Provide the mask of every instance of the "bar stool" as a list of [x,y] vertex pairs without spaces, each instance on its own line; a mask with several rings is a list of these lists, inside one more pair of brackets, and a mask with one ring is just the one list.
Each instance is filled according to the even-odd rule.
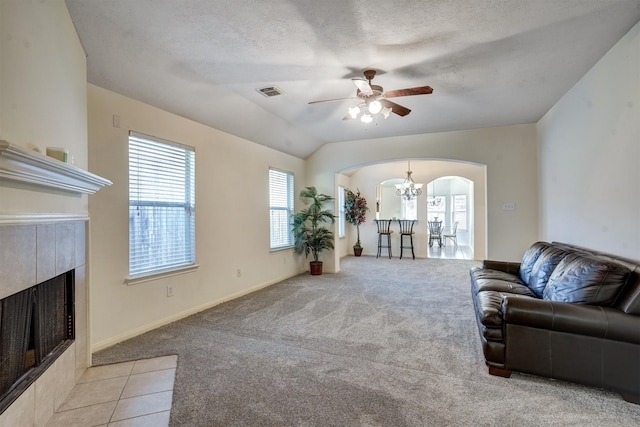
[[[413,228],[416,221],[414,220],[398,220],[399,225],[400,229],[400,259],[402,259],[403,253],[403,248],[411,249],[413,259],[415,259],[414,247],[413,242],[413,235],[414,233]],[[409,237],[409,246],[405,246],[404,241],[404,237]]]
[[[391,240],[390,236],[394,232],[390,229],[392,220],[375,220],[378,230],[378,247],[376,259],[381,255],[382,248],[386,248],[388,251],[388,255],[390,259],[392,256],[391,244]],[[383,246],[383,236],[386,237],[386,245]]]

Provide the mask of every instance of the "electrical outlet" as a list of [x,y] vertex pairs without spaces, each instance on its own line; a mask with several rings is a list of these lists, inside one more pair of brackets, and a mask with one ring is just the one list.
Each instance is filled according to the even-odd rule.
[[241,275],[241,269],[237,269],[237,277],[241,277],[242,273]]
[[508,203],[504,203],[502,209],[506,211],[514,211],[515,209],[515,203],[511,202],[506,202]]
[[166,290],[167,294],[167,297],[172,297],[173,295],[173,286],[169,285],[168,285]]

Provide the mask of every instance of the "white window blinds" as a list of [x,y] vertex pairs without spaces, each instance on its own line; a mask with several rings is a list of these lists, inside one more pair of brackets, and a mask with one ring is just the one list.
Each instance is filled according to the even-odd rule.
[[129,276],[142,276],[171,270],[195,264],[195,150],[191,147],[131,132],[129,138]]
[[293,196],[294,190],[294,177],[292,173],[277,170],[270,168],[269,173],[270,218],[270,249],[278,249],[293,246],[293,237],[291,229],[291,218],[293,214],[293,208],[294,200]]

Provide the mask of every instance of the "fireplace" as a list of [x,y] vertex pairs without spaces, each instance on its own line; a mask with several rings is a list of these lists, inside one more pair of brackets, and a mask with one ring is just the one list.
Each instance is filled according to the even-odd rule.
[[[33,315],[21,318],[35,326],[23,327],[23,334],[28,342],[25,358],[31,359],[24,367],[18,357],[18,368],[10,369],[12,378],[18,375],[18,385],[11,380],[9,391],[11,403],[0,412],[0,426],[45,426],[53,414],[64,402],[90,363],[88,332],[88,300],[86,250],[86,229],[88,218],[87,195],[92,194],[112,182],[73,165],[58,161],[30,149],[0,140],[0,189],[3,194],[0,209],[0,299],[26,291],[43,293],[32,288],[59,276],[64,275],[64,308],[51,310],[64,313],[51,338],[39,336],[43,328],[37,326],[41,310],[50,310],[40,308],[33,302]],[[24,377],[34,377],[30,386],[20,381]],[[64,141],[64,136],[58,135],[53,141]],[[81,142],[76,147],[86,147]],[[44,329],[48,330],[48,321]]]
[[[0,372],[0,394],[3,398],[0,404],[0,425],[25,425],[44,426],[55,411],[59,408],[89,364],[90,356],[87,333],[87,295],[85,251],[86,243],[86,219],[64,218],[60,215],[46,217],[42,215],[24,216],[17,215],[8,220],[0,215],[0,298],[3,302],[0,306],[0,350],[2,354]],[[9,351],[12,357],[5,367],[4,357]]]
[[25,390],[67,349],[74,339],[74,269],[0,300],[0,414]]

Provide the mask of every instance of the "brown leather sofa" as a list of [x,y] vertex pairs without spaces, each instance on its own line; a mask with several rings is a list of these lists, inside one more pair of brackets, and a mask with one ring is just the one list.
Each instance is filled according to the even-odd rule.
[[528,249],[520,263],[485,260],[480,267],[470,269],[472,296],[485,359],[490,374],[508,377],[515,371],[569,381],[616,391],[627,401],[640,405],[640,266],[638,262],[562,243],[536,242]]

